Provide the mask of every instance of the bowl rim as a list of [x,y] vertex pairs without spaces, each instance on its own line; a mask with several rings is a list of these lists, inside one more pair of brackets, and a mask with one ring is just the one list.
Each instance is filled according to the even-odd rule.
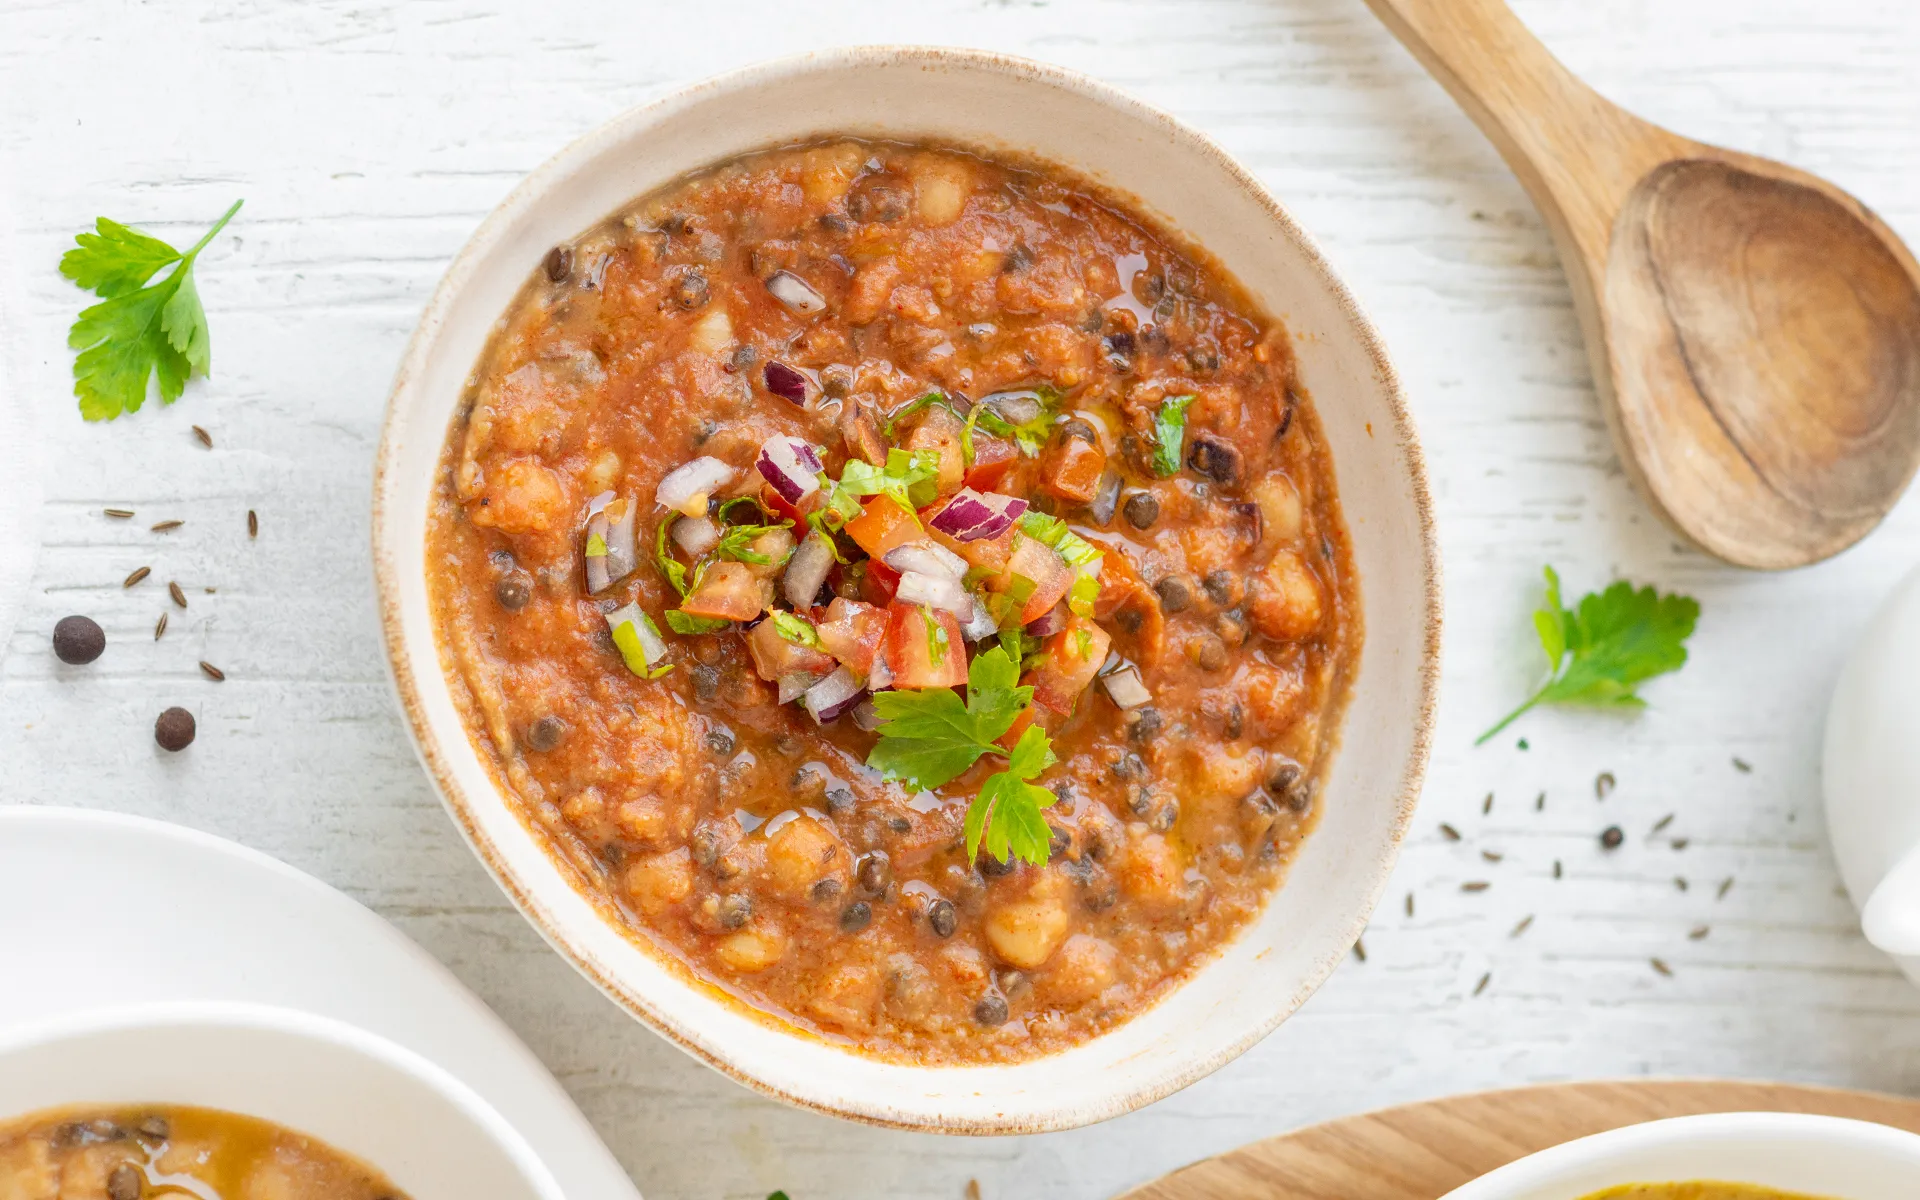
[[[278,1034],[320,1045],[334,1052],[356,1056],[406,1076],[440,1096],[513,1162],[527,1183],[541,1196],[562,1200],[564,1193],[541,1158],[511,1123],[466,1083],[420,1053],[349,1022],[287,1006],[233,1000],[168,1000],[94,1007],[30,1022],[0,1032],[0,1064],[16,1054],[112,1034],[190,1030],[224,1030]],[[100,1104],[128,1103],[131,1099],[111,1099]],[[28,1114],[0,1114],[1,1121]]]
[[519,911],[558,954],[620,1007],[691,1056],[744,1086],[789,1105],[878,1127],[953,1134],[1026,1134],[1075,1128],[1120,1116],[1170,1095],[1229,1063],[1278,1028],[1299,1006],[1285,1006],[1220,1049],[1113,1095],[1091,1110],[1046,1109],[978,1118],[926,1117],[850,1097],[828,1100],[802,1095],[768,1082],[683,1031],[645,996],[609,977],[590,956],[570,943],[564,924],[513,875],[474,817],[471,798],[456,779],[447,749],[433,735],[418,681],[408,663],[400,578],[415,560],[392,561],[383,542],[389,500],[403,467],[395,417],[455,296],[465,287],[475,260],[490,251],[502,229],[600,147],[714,96],[743,92],[795,75],[876,65],[946,67],[1023,79],[1080,96],[1159,130],[1221,168],[1298,250],[1317,283],[1342,313],[1367,355],[1390,413],[1416,515],[1422,585],[1416,716],[1404,769],[1392,798],[1391,841],[1371,869],[1370,903],[1353,915],[1343,949],[1327,955],[1301,980],[1300,996],[1311,995],[1332,974],[1366,926],[1391,876],[1420,796],[1430,759],[1439,693],[1444,605],[1440,555],[1427,467],[1403,386],[1378,329],[1311,236],[1267,188],[1211,137],[1125,91],[1068,68],[991,50],[918,44],[871,44],[810,51],[757,62],[692,82],[653,100],[615,113],[548,157],[497,204],[449,262],[404,349],[384,411],[374,467],[371,521],[374,588],[388,673],[417,755],[464,839]]
[[1655,1119],[1590,1134],[1540,1150],[1492,1170],[1447,1193],[1440,1200],[1506,1200],[1542,1186],[1551,1186],[1568,1172],[1624,1158],[1638,1151],[1727,1138],[1765,1137],[1808,1139],[1839,1151],[1873,1145],[1902,1150],[1920,1161],[1920,1134],[1872,1121],[1815,1113],[1758,1110],[1702,1113]]

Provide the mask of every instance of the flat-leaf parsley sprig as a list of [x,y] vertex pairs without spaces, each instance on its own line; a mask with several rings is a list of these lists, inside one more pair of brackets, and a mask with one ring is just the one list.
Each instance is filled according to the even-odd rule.
[[1046,731],[1033,724],[1024,730],[1011,752],[997,744],[1031,703],[1032,686],[1018,686],[1019,667],[1002,647],[977,655],[970,666],[966,702],[948,688],[882,691],[872,701],[883,723],[867,763],[889,778],[926,791],[945,785],[989,753],[1008,757],[1008,767],[986,778],[964,818],[969,862],[983,847],[1002,863],[1013,857],[1038,865],[1049,860],[1051,833],[1041,813],[1058,799],[1053,791],[1030,781],[1057,762]]
[[[77,246],[61,257],[61,274],[101,297],[103,301],[82,311],[70,329],[69,346],[79,352],[74,364],[74,389],[83,417],[89,421],[110,420],[143,406],[150,378],[157,376],[162,403],[170,404],[180,396],[188,379],[210,371],[210,333],[192,273],[198,255],[240,209],[239,200],[187,251],[103,217],[97,219],[95,230],[77,235]],[[147,284],[157,272],[172,264],[176,268],[157,284]]]
[[1627,581],[1616,581],[1603,592],[1586,594],[1572,611],[1562,605],[1558,573],[1550,566],[1545,568],[1546,604],[1533,614],[1536,631],[1549,662],[1550,676],[1534,695],[1476,740],[1476,745],[1486,742],[1531,708],[1542,703],[1575,704],[1635,709],[1646,705],[1634,690],[1641,681],[1679,669],[1687,660],[1686,642],[1693,632],[1701,609],[1696,599],[1678,594],[1659,594],[1651,585],[1637,590]]

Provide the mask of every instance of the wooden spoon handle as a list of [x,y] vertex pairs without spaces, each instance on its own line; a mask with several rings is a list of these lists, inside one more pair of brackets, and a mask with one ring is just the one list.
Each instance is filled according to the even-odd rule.
[[1560,236],[1571,240],[1588,267],[1602,266],[1614,216],[1637,181],[1685,142],[1618,109],[1567,70],[1525,26],[1502,0],[1366,0],[1370,7],[1461,105],[1496,146]]

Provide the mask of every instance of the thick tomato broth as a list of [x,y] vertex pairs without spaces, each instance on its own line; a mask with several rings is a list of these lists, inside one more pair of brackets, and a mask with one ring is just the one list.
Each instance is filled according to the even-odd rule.
[[[929,146],[842,141],[756,153],[676,182],[547,256],[492,337],[451,432],[429,525],[429,583],[445,662],[475,743],[532,829],[608,918],[762,1013],[870,1053],[919,1062],[1009,1061],[1066,1047],[1123,1021],[1160,997],[1257,914],[1317,816],[1318,784],[1360,645],[1359,600],[1328,453],[1280,323],[1261,315],[1227,274],[1094,187],[1057,170]],[[1036,863],[967,852],[964,816],[999,755],[928,791],[890,780],[866,763],[879,735],[871,690],[964,685],[969,661],[997,646],[1020,655],[1034,701],[1000,743],[1037,724],[1059,760],[1032,780],[1056,794]],[[912,493],[838,497],[838,481],[879,474],[892,459]],[[985,502],[986,520],[960,519],[957,495]],[[655,561],[662,525],[680,585]]]

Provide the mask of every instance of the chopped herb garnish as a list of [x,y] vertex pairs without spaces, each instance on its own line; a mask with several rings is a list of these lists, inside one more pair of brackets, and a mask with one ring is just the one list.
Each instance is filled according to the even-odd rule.
[[1643,708],[1645,703],[1634,690],[1641,681],[1679,669],[1687,660],[1686,642],[1694,630],[1699,613],[1697,600],[1678,594],[1662,595],[1650,586],[1636,590],[1627,581],[1616,581],[1603,592],[1585,595],[1573,611],[1562,606],[1558,573],[1546,567],[1546,605],[1533,614],[1536,631],[1549,662],[1550,678],[1533,696],[1475,741],[1482,744],[1539,703],[1581,704],[1614,708]]
[[[150,378],[157,377],[161,402],[169,405],[179,398],[188,379],[210,371],[210,333],[192,274],[197,257],[242,206],[238,200],[204,236],[183,254],[164,242],[103,217],[97,219],[95,231],[77,235],[77,247],[61,257],[60,270],[68,279],[100,296],[103,302],[82,310],[69,331],[69,347],[80,351],[73,365],[74,389],[83,417],[90,421],[109,420],[142,407]],[[178,264],[166,278],[149,286],[146,281],[169,264]]]
[[668,534],[675,517],[670,516],[660,522],[656,532],[656,563],[662,574],[681,597],[687,596],[690,590],[687,568],[674,555],[668,546]]
[[[650,679],[660,678],[674,669],[674,664],[655,665],[656,660],[666,652],[664,639],[648,614],[636,605],[629,605],[608,615],[610,637],[628,669],[635,675]],[[649,647],[655,648],[650,657]]]
[[927,648],[927,658],[930,666],[937,664],[945,658],[950,645],[949,636],[944,626],[935,616],[931,607],[924,604],[920,606],[924,624]]
[[777,609],[770,612],[769,617],[777,633],[788,642],[808,648],[818,648],[821,644],[816,628],[811,622],[800,616]]
[[1079,658],[1086,659],[1090,655],[1092,647],[1092,636],[1090,631],[1084,628],[1076,629],[1076,636]]
[[791,527],[792,521],[782,521],[777,524],[747,524],[728,526],[711,552],[717,558],[734,560],[761,566],[772,565],[772,559],[766,554],[750,549],[751,544],[762,536],[777,530]]
[[585,557],[607,557],[608,553],[607,544],[601,534],[590,534],[586,544]]
[[[938,488],[939,454],[932,450],[908,451],[897,447],[889,450],[887,466],[878,469],[861,459],[850,459],[844,467],[841,480],[829,489],[828,508],[847,513],[843,521],[858,515],[861,509],[856,496],[887,495],[912,513],[936,499]],[[849,512],[843,507],[850,500],[853,509]]]
[[1090,618],[1100,590],[1099,575],[1105,558],[1098,547],[1070,531],[1064,521],[1030,509],[1021,519],[1021,532],[1053,549],[1071,566],[1079,572],[1068,593],[1067,602],[1070,610],[1077,615]]
[[970,859],[983,846],[1003,863],[1012,855],[1034,864],[1047,862],[1051,835],[1040,812],[1057,799],[1051,790],[1028,782],[1056,762],[1046,732],[1032,725],[1022,735],[1011,754],[996,744],[1031,703],[1032,687],[1017,685],[1018,670],[1004,648],[996,647],[976,656],[971,664],[965,704],[952,689],[892,690],[879,693],[872,700],[883,723],[867,763],[890,778],[927,791],[945,785],[987,754],[1008,755],[1008,768],[986,779],[965,818]]
[[947,408],[952,412],[952,406],[944,394],[937,390],[923,393],[888,416],[883,427],[883,434],[889,440],[894,440],[897,425],[913,414],[936,404]]
[[664,615],[668,625],[674,632],[684,635],[695,635],[718,632],[729,628],[734,622],[723,618],[697,616],[675,608],[666,610]]
[[1155,476],[1166,477],[1179,473],[1183,459],[1183,446],[1188,408],[1196,398],[1192,393],[1163,399],[1154,417],[1155,446],[1151,463]]
[[[973,460],[972,433],[976,426],[998,436],[1010,438],[1027,457],[1034,457],[1046,445],[1063,396],[1054,387],[1042,384],[1026,392],[1000,393],[973,405],[962,433],[963,450],[968,463]],[[1038,405],[1038,414],[1027,421],[1017,423],[1010,421],[987,403],[998,397],[1024,397],[1033,399]]]

